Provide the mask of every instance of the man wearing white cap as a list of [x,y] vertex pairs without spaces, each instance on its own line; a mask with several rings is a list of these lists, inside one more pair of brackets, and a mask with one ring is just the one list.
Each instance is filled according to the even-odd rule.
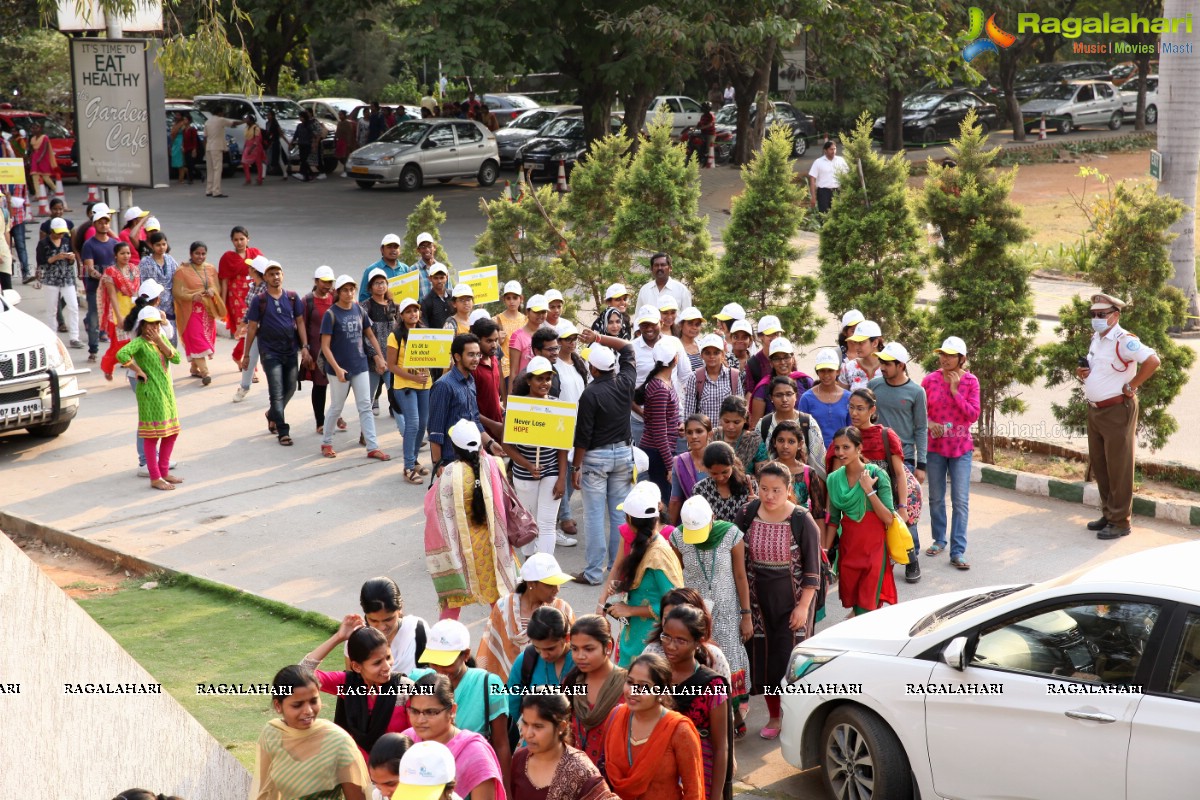
[[304,304],[295,292],[283,289],[283,268],[277,261],[269,261],[263,266],[265,289],[247,308],[247,326],[245,351],[239,366],[244,370],[250,369],[250,351],[257,342],[260,360],[267,380],[270,406],[266,417],[274,424],[279,445],[291,446],[290,427],[285,419],[285,408],[295,392],[298,381],[297,350],[300,355],[300,361],[306,368],[311,366],[304,315]]
[[769,359],[771,342],[783,333],[783,328],[778,317],[774,315],[766,315],[758,320],[757,328],[760,350],[749,359],[746,366],[746,372],[744,386],[749,403],[749,396],[757,388],[763,377],[773,375],[773,370]]
[[[920,484],[925,481],[928,443],[928,416],[925,390],[908,376],[907,365],[910,357],[906,348],[900,342],[889,342],[879,354],[882,376],[871,380],[868,387],[875,393],[880,424],[894,430],[902,442],[905,463]],[[905,571],[905,580],[910,583],[917,583],[922,576],[917,557],[920,547],[916,519],[907,525],[914,542]]]
[[564,305],[564,298],[561,292],[556,289],[550,289],[545,292],[545,297],[548,307],[547,317],[545,321],[548,326],[557,327],[561,319],[561,315]]
[[1119,325],[1120,317],[1126,303],[1110,294],[1092,295],[1091,318],[1093,333],[1085,366],[1081,364],[1075,372],[1084,385],[1084,393],[1088,406],[1088,435],[1089,455],[1104,514],[1086,527],[1102,539],[1113,539],[1130,534],[1134,480],[1135,435],[1139,414],[1138,389],[1160,367],[1160,360],[1153,350]]
[[[677,360],[676,367],[672,374],[672,384],[678,397],[681,393],[682,383],[691,370],[682,344],[678,338],[662,332],[660,312],[654,306],[646,306],[638,309],[635,319],[635,328],[638,334],[632,341],[636,367],[635,386],[642,386],[656,362],[653,348],[660,343],[664,343],[676,349],[681,357]],[[640,443],[644,425],[644,421],[641,407],[637,403],[631,405],[631,430],[634,444]]]
[[46,308],[47,325],[54,331],[56,324],[56,315],[61,297],[65,305],[64,319],[68,330],[70,346],[75,349],[82,349],[84,345],[79,339],[79,308],[76,290],[76,270],[75,255],[72,251],[66,221],[60,217],[51,219],[50,235],[38,242],[36,249],[36,280],[47,287]]
[[353,389],[363,439],[367,449],[367,457],[383,461],[390,461],[390,456],[379,449],[371,406],[369,370],[371,365],[367,353],[367,344],[374,349],[375,370],[381,372],[387,369],[380,346],[365,314],[355,302],[357,287],[352,276],[342,274],[334,282],[336,300],[321,320],[321,351],[326,364],[325,371],[329,377],[330,402],[324,418],[321,454],[331,459],[337,455],[332,447],[333,428],[342,411],[349,392]]
[[389,281],[409,271],[409,267],[399,260],[399,256],[402,242],[399,236],[393,233],[389,233],[383,237],[380,246],[380,259],[365,268],[359,288],[358,302],[362,303],[370,297],[369,276],[374,270],[381,270]]
[[734,322],[746,319],[746,314],[744,308],[738,303],[732,302],[724,305],[720,311],[713,316],[717,323],[717,333],[725,340],[727,347],[731,344],[729,340],[732,332],[732,326]]
[[95,203],[92,208],[92,224],[94,228],[94,235],[85,241],[80,253],[87,305],[87,313],[85,321],[88,337],[88,362],[96,362],[100,340],[99,313],[97,292],[105,269],[115,263],[115,248],[118,240],[110,235],[111,210],[105,203]]
[[636,305],[639,309],[644,306],[651,306],[658,308],[660,301],[665,294],[675,298],[681,308],[686,308],[692,305],[692,295],[689,289],[679,281],[671,277],[672,263],[669,254],[659,252],[650,257],[650,271],[654,278],[639,289]]
[[968,348],[960,337],[949,336],[937,350],[939,369],[929,373],[921,383],[926,393],[930,419],[928,451],[928,503],[930,514],[932,543],[925,553],[929,556],[937,556],[947,548],[947,521],[945,498],[947,480],[951,491],[952,518],[949,532],[950,564],[961,570],[970,569],[966,557],[971,469],[974,445],[971,429],[980,416],[980,395],[978,378],[965,369]]
[[[628,341],[633,333],[627,309],[629,294],[623,283],[614,283],[607,287],[604,297],[605,307],[592,325],[592,330],[603,335],[613,335]],[[611,315],[619,315],[621,322],[618,332],[614,335],[607,327]]]
[[632,404],[636,377],[635,357],[632,344],[616,337],[599,335],[590,329],[579,332],[581,340],[590,346],[588,361],[592,381],[582,392],[575,432],[572,478],[575,490],[581,490],[587,523],[586,569],[573,578],[578,583],[599,585],[615,559],[621,541],[619,529],[624,520],[617,506],[627,493],[632,477],[632,454],[629,410]]
[[711,422],[716,423],[720,418],[720,408],[724,399],[732,395],[741,395],[741,375],[739,369],[731,369],[726,363],[723,340],[716,334],[707,334],[698,341],[704,365],[694,371],[690,371],[683,383],[682,393],[680,397],[684,418],[695,413],[705,414]]
[[418,259],[406,268],[405,273],[416,270],[419,275],[419,300],[423,300],[433,288],[431,277],[435,266],[441,266],[446,273],[448,281],[452,283],[448,268],[436,259],[437,245],[433,236],[428,232],[421,232],[417,235],[416,244]]

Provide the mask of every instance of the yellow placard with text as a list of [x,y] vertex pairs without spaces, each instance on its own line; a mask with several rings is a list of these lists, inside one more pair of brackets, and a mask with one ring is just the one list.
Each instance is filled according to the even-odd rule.
[[471,285],[474,295],[475,304],[494,302],[500,300],[498,270],[496,264],[477,268],[459,270],[459,282]]
[[445,368],[451,366],[451,345],[455,335],[455,330],[439,329],[414,329],[409,332],[404,357],[404,366],[408,368]]
[[23,159],[19,158],[0,158],[0,184],[22,184],[26,183],[25,171]]
[[566,450],[572,448],[578,408],[578,403],[509,395],[505,417],[504,442],[512,444],[525,444]]
[[406,297],[419,301],[419,274],[416,270],[388,279],[389,290],[394,301],[398,303]]

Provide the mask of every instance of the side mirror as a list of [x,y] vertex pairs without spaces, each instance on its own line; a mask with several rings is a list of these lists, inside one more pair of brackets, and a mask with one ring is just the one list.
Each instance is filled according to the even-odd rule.
[[943,663],[959,671],[964,671],[966,666],[966,650],[968,639],[964,636],[953,638],[944,648],[941,655]]

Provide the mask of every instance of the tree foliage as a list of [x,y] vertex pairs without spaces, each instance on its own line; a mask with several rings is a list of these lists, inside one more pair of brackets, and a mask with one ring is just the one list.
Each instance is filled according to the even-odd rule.
[[[936,251],[939,262],[933,278],[941,291],[934,320],[937,341],[952,335],[963,338],[970,356],[970,370],[979,379],[981,408],[979,438],[984,463],[994,463],[996,413],[1012,414],[1025,409],[1013,386],[1030,384],[1037,374],[1034,338],[1037,332],[1027,266],[1014,249],[1029,237],[1029,231],[1021,222],[1021,210],[1010,198],[1017,168],[1001,173],[991,166],[1001,148],[987,148],[973,110],[961,124],[960,137],[952,141],[948,155],[957,165],[944,167],[930,161],[918,214],[939,228],[944,242]],[[929,370],[936,367],[932,356],[926,365]]]
[[551,184],[545,184],[537,190],[537,195],[525,194],[511,200],[503,197],[490,201],[481,198],[480,206],[488,221],[487,226],[474,245],[475,267],[496,264],[503,280],[514,279],[521,283],[527,297],[551,288],[571,287],[574,283],[570,268],[564,265],[562,257],[566,249],[565,242],[551,222],[561,203],[560,197]]
[[697,304],[714,310],[729,302],[745,303],[753,315],[773,314],[779,317],[791,341],[798,344],[810,344],[815,341],[819,325],[812,307],[817,287],[817,280],[810,276],[792,277],[791,266],[802,254],[792,240],[799,230],[806,213],[806,195],[795,181],[790,159],[792,144],[791,129],[776,125],[770,129],[762,148],[741,171],[746,189],[732,200],[731,219],[723,234],[725,251],[715,271],[697,285]]
[[19,107],[23,106],[68,119],[74,112],[68,39],[55,31],[34,28],[19,31],[9,30],[0,33],[0,76],[0,86],[7,99]]
[[[1089,268],[1089,279],[1104,291],[1128,302],[1119,323],[1157,353],[1162,365],[1139,390],[1138,437],[1153,449],[1161,448],[1179,426],[1167,409],[1188,379],[1187,371],[1196,356],[1191,349],[1177,345],[1169,336],[1169,327],[1181,324],[1187,312],[1186,299],[1179,290],[1167,284],[1174,272],[1168,253],[1173,235],[1167,230],[1185,213],[1184,205],[1170,196],[1157,196],[1148,185],[1116,184],[1105,213],[1095,218],[1098,234],[1097,255]],[[1083,434],[1086,430],[1087,408],[1081,386],[1073,378],[1078,359],[1088,353],[1092,334],[1089,319],[1090,298],[1076,298],[1060,310],[1057,341],[1040,348],[1048,386],[1073,385],[1067,402],[1051,404],[1055,417],[1070,430]]]
[[819,257],[821,285],[833,314],[838,317],[851,308],[858,308],[867,318],[878,322],[888,340],[903,335],[907,346],[919,349],[926,325],[925,316],[914,308],[915,297],[925,281],[920,244],[922,235],[910,207],[906,185],[909,174],[909,163],[902,152],[886,158],[873,151],[870,135],[873,121],[864,113],[850,136],[842,140],[849,171],[840,177],[840,186],[820,233]]
[[[426,195],[409,215],[406,221],[406,230],[401,250],[403,258],[407,257],[407,263],[414,263],[420,258],[416,246],[416,240],[419,233],[427,232],[431,234],[436,244],[435,259],[443,264],[449,269],[454,269],[441,243],[440,225],[446,222],[447,216],[441,209],[441,203],[431,195]],[[451,274],[451,278],[457,277]]]

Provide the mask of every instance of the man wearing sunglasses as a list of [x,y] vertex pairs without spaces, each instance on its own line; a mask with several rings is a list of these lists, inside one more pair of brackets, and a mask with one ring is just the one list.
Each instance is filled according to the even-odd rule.
[[1126,302],[1106,294],[1092,295],[1090,314],[1093,333],[1086,362],[1081,361],[1075,375],[1084,383],[1084,392],[1088,405],[1088,438],[1090,462],[1101,500],[1103,516],[1087,525],[1101,539],[1114,539],[1130,534],[1134,477],[1134,451],[1138,411],[1137,390],[1159,367],[1160,361],[1154,351],[1120,326],[1119,321]]

